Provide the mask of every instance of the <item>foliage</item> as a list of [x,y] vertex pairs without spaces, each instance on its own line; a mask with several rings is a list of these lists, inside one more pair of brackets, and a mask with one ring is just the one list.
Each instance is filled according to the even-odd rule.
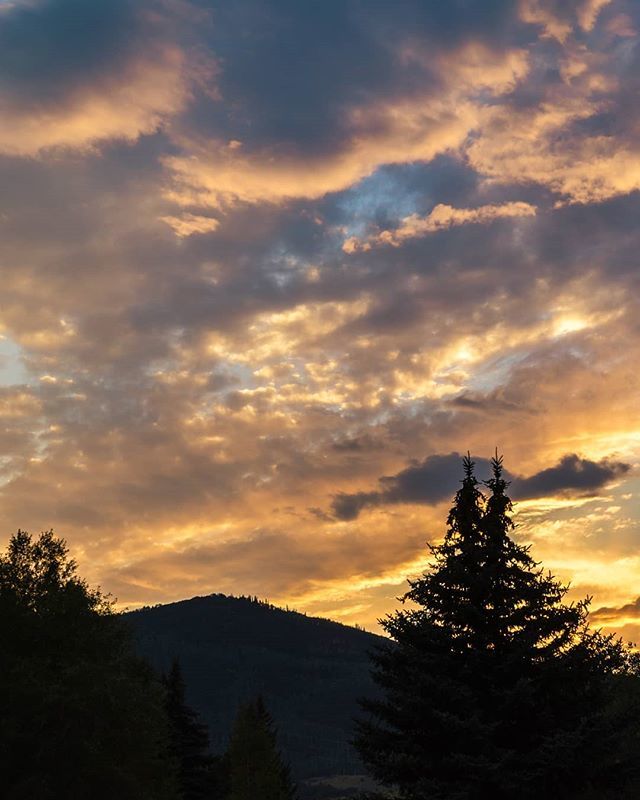
[[219,761],[210,754],[208,731],[206,726],[187,704],[185,698],[185,685],[179,661],[175,659],[167,676],[163,680],[166,691],[166,706],[169,723],[170,739],[170,754],[178,770],[178,777],[182,800],[212,800],[216,797],[222,797],[223,790],[222,786],[223,778]]
[[0,632],[2,647],[0,662],[0,773],[2,777],[2,797],[8,800],[52,800],[68,798],[159,800],[176,796],[170,764],[162,757],[168,747],[162,688],[149,667],[134,654],[129,634],[120,616],[113,613],[110,600],[79,578],[64,541],[49,531],[34,540],[27,532],[19,531],[10,540],[6,553],[0,556]]
[[[431,547],[432,567],[411,585],[403,599],[412,604],[381,621],[393,641],[374,655],[374,677],[384,693],[381,699],[363,701],[370,718],[360,721],[356,743],[373,776],[408,800],[448,798],[581,797],[591,790],[599,796],[636,797],[638,776],[638,729],[633,717],[639,711],[638,676],[633,657],[619,640],[588,629],[588,600],[565,604],[566,587],[539,568],[526,547],[516,544],[509,535],[514,526],[500,458],[495,456],[488,500],[480,490],[470,457],[464,460],[465,476],[448,517],[448,528],[442,545]],[[627,704],[620,703],[620,692],[626,692]]]
[[209,595],[158,607],[137,610],[126,615],[135,631],[140,651],[161,671],[168,671],[173,656],[178,655],[188,690],[189,701],[207,724],[213,751],[222,752],[227,749],[229,735],[240,704],[246,699],[262,694],[268,698],[269,710],[278,721],[280,745],[286,752],[296,779],[343,774],[362,774],[362,764],[350,744],[354,716],[358,713],[357,696],[373,694],[375,687],[369,673],[368,651],[383,638],[329,620],[310,617],[242,599],[220,595]]
[[245,704],[240,707],[232,732],[226,758],[229,778],[229,800],[294,800],[295,792],[290,776],[289,769],[282,759],[277,746],[277,736],[271,716],[266,709],[262,698],[258,697],[255,702]]

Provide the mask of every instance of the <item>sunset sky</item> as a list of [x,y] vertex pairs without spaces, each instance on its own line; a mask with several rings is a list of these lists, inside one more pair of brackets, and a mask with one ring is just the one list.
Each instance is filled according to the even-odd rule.
[[517,502],[518,539],[572,588],[571,597],[593,595],[594,620],[640,639],[640,3],[633,0],[59,0],[0,0],[0,512],[5,533],[52,528],[66,538],[83,574],[130,608],[214,592],[249,594],[371,629],[427,561],[426,541],[438,542],[461,473],[460,454],[472,451],[483,479],[496,446],[503,452]]

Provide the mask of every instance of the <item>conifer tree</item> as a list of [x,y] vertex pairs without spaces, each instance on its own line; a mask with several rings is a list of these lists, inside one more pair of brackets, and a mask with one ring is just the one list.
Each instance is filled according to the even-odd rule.
[[233,728],[226,758],[230,791],[227,800],[295,800],[295,791],[288,766],[284,762],[277,746],[277,735],[272,718],[266,708],[261,696],[255,701],[240,706]]
[[596,789],[603,796],[625,797],[635,779],[631,756],[621,763],[621,741],[630,735],[630,718],[611,713],[612,688],[624,677],[639,685],[629,654],[616,639],[587,629],[587,602],[563,603],[568,588],[540,569],[526,548],[515,543],[508,535],[514,526],[500,457],[493,458],[488,500],[481,493],[470,456],[464,459],[464,478],[448,517],[448,525],[443,544],[431,548],[432,566],[423,576],[411,582],[404,599],[412,604],[381,621],[393,641],[374,655],[374,676],[382,691],[382,698],[362,703],[370,716],[359,723],[356,744],[375,778],[399,789],[401,797],[410,800],[558,797],[571,798]]
[[177,769],[182,800],[213,800],[221,795],[221,779],[219,762],[210,754],[208,730],[196,712],[187,705],[185,697],[185,685],[179,660],[175,658],[168,674],[164,679],[166,691],[166,706],[169,723],[170,741],[170,755]]

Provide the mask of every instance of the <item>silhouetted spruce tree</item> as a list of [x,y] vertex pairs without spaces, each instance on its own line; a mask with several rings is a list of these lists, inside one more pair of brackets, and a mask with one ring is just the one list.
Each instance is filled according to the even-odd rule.
[[258,697],[256,701],[241,705],[234,724],[226,757],[229,785],[228,800],[295,800],[296,795],[288,767],[284,762],[277,746],[277,736],[273,721],[265,706],[262,698]]
[[[474,465],[469,456],[463,460],[465,476],[448,517],[448,528],[442,545],[431,547],[432,567],[411,585],[404,598],[412,604],[381,621],[393,641],[374,655],[374,676],[382,691],[381,699],[362,702],[370,717],[359,722],[356,744],[375,779],[399,789],[401,797],[410,800],[558,797],[574,799],[595,791],[594,797],[636,797],[638,775],[636,726],[638,677],[633,658],[620,642],[587,628],[587,600],[571,604],[563,603],[567,588],[537,566],[527,548],[516,544],[508,535],[513,526],[500,457],[492,459],[493,477],[486,483],[491,493],[486,502],[474,473]],[[633,713],[614,701],[622,680],[631,692]]]
[[77,576],[75,563],[69,559],[66,544],[49,530],[34,541],[28,533],[20,531],[10,539],[6,553],[0,555],[0,796],[6,800],[82,800],[89,797],[98,800],[157,800],[177,797],[175,777],[164,756],[168,742],[167,720],[164,712],[162,687],[148,666],[135,655],[128,630],[108,599]]
[[220,760],[210,754],[208,729],[196,712],[187,705],[185,698],[185,685],[179,661],[175,658],[168,674],[164,679],[166,691],[166,708],[169,721],[170,741],[170,756],[177,767],[182,800],[214,800],[223,796],[222,777]]

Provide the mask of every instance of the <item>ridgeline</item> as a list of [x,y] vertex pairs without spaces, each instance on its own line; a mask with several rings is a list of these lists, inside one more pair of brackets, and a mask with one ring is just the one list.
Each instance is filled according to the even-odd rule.
[[140,651],[159,671],[167,671],[175,657],[179,658],[187,688],[187,700],[209,726],[213,752],[223,752],[226,748],[231,727],[240,703],[262,694],[279,730],[278,742],[298,781],[311,777],[362,774],[365,770],[350,743],[353,733],[353,719],[359,712],[357,698],[377,694],[370,673],[368,654],[382,638],[360,629],[278,608],[254,598],[239,598],[215,594],[129,612],[126,616],[133,627]]

